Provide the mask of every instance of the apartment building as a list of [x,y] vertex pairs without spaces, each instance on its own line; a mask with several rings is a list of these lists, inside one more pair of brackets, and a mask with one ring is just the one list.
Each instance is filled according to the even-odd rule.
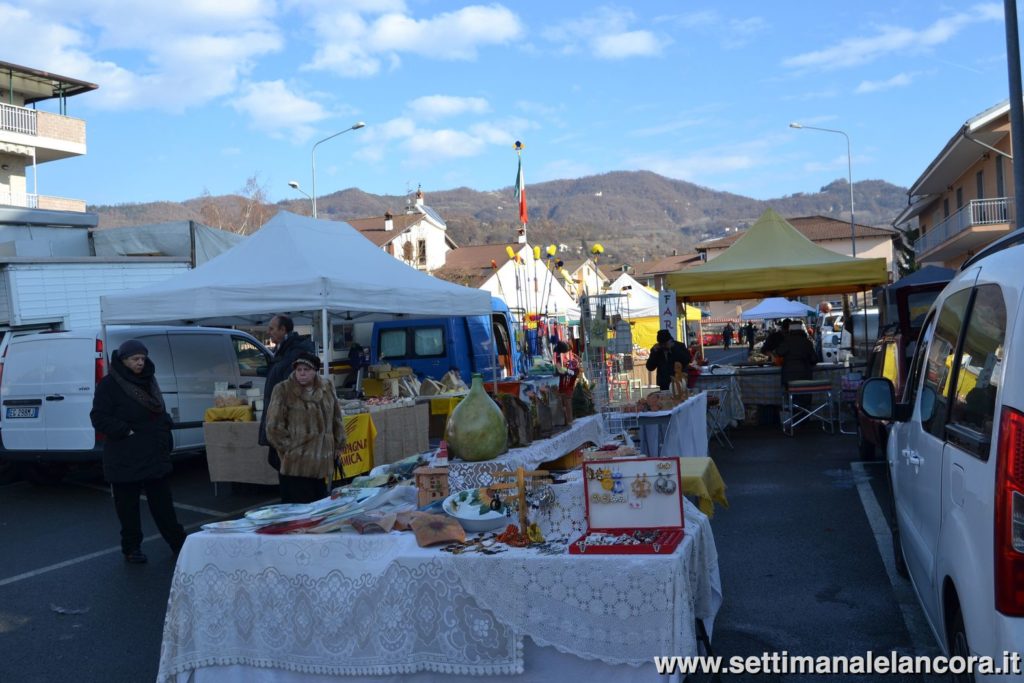
[[[44,193],[45,182],[41,188],[39,165],[86,154],[86,121],[67,115],[69,98],[97,89],[95,84],[15,64],[0,61],[0,213],[12,209],[45,210],[85,214],[85,200],[52,196]],[[43,101],[58,112],[39,110],[36,105]]]
[[892,223],[897,229],[913,229],[913,220],[917,220],[919,235],[914,244],[915,259],[919,265],[936,265],[955,268],[985,246],[1014,229],[1017,225],[1012,194],[1013,181],[1010,128],[1010,103],[1006,100],[968,119],[956,132],[908,190],[908,206]]

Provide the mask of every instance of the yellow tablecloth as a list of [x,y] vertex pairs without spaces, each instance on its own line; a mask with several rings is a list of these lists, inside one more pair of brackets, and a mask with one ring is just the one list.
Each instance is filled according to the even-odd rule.
[[245,422],[254,420],[253,410],[251,405],[245,405],[243,406],[234,406],[212,407],[205,410],[204,415],[204,422],[217,422],[221,421],[238,422]]
[[464,396],[454,396],[450,397],[430,398],[430,407],[431,415],[441,415],[448,416],[461,401]]
[[714,506],[715,502],[727,509],[729,505],[725,492],[726,486],[713,460],[709,457],[680,457],[680,465],[682,480],[682,489],[684,494],[696,497],[698,501],[698,508],[710,518],[714,516]]

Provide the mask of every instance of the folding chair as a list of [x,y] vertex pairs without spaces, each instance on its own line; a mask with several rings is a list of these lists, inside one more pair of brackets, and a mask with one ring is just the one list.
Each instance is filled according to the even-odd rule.
[[728,403],[730,392],[729,386],[704,389],[707,395],[707,421],[709,441],[713,436],[721,446],[726,446],[733,449],[731,441],[725,431],[728,421],[725,414]]
[[[820,422],[823,430],[827,429],[831,433],[835,433],[835,410],[832,387],[830,379],[818,380],[791,380],[786,389],[784,401],[784,413],[782,421],[782,431],[792,437],[794,428],[801,423],[812,419]],[[794,397],[807,396],[812,401],[808,407],[795,402]],[[814,402],[817,395],[819,403]]]

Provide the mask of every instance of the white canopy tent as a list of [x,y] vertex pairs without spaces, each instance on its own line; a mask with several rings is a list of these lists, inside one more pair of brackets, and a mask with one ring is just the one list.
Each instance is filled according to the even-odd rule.
[[395,318],[395,314],[413,317],[491,315],[491,294],[444,281],[411,268],[378,248],[347,223],[314,219],[282,211],[254,234],[221,255],[176,278],[118,295],[101,297],[101,319],[104,324],[177,324],[248,325],[265,323],[273,313],[289,313],[299,320],[321,318],[325,351],[328,347],[328,315],[362,322]]
[[793,317],[805,317],[815,312],[814,308],[797,301],[791,301],[781,297],[771,297],[763,300],[755,306],[741,313],[740,320],[771,319]]
[[623,293],[627,297],[630,318],[655,317],[659,316],[659,302],[657,293],[649,289],[626,273],[622,273],[618,278],[609,285],[609,291],[613,293]]

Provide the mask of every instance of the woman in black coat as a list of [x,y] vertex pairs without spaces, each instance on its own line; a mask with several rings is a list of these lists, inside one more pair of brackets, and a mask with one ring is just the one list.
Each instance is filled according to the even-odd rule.
[[109,372],[97,386],[90,416],[93,426],[103,437],[103,468],[105,477],[111,485],[117,514],[121,525],[121,548],[128,563],[145,563],[148,557],[140,550],[143,537],[140,512],[140,493],[145,491],[152,516],[161,534],[176,555],[185,542],[185,531],[176,518],[168,477],[172,470],[170,454],[172,444],[171,429],[172,421],[165,409],[162,394],[155,378],[155,368],[143,343],[133,339],[125,342],[112,354]]

